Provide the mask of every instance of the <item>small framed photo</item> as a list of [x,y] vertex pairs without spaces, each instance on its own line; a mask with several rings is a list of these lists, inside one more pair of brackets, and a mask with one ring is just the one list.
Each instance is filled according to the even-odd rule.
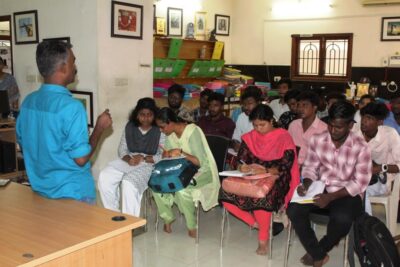
[[56,38],[43,38],[42,41],[59,41],[64,42],[69,44],[71,43],[70,41],[70,37],[58,37]]
[[143,6],[139,5],[131,4],[122,2],[112,1],[111,26],[111,37],[127,38],[136,39],[143,39]]
[[15,44],[31,44],[38,43],[39,39],[38,28],[38,21],[37,10],[33,10],[29,11],[18,12],[14,13],[14,22]]
[[217,14],[215,16],[215,26],[216,34],[218,35],[222,35],[229,36],[230,24],[230,16],[229,16]]
[[74,98],[80,101],[83,105],[86,111],[87,115],[88,126],[90,127],[94,127],[93,120],[93,94],[92,92],[82,91],[71,90],[72,96]]
[[384,17],[382,18],[381,33],[381,41],[399,41],[400,39],[400,17]]
[[183,34],[183,9],[178,8],[174,8],[168,7],[167,12],[167,32],[168,36],[182,36]]
[[166,34],[165,27],[165,18],[161,17],[157,17],[156,20],[156,34],[159,35],[164,35]]
[[195,34],[198,35],[206,35],[206,17],[207,13],[205,12],[196,12],[195,17]]

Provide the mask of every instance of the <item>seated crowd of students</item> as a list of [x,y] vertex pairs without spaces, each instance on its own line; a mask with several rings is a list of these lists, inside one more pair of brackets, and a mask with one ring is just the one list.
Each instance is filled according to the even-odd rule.
[[[323,97],[315,90],[292,90],[290,80],[284,79],[279,82],[279,98],[264,105],[262,92],[257,86],[248,86],[242,93],[240,99],[241,107],[235,112],[236,122],[224,114],[225,96],[207,89],[201,92],[199,107],[192,111],[182,105],[185,89],[176,83],[168,89],[168,107],[159,110],[152,98],[141,98],[133,110],[123,133],[118,151],[119,159],[110,163],[100,174],[98,186],[103,203],[106,208],[139,216],[141,199],[147,186],[153,164],[163,157],[183,156],[199,168],[196,178],[197,186],[191,185],[174,194],[153,193],[159,214],[164,221],[164,232],[171,233],[175,216],[171,209],[175,203],[185,218],[189,236],[195,237],[197,229],[195,214],[195,202],[199,201],[206,211],[220,203],[231,213],[259,231],[257,254],[267,254],[267,243],[272,212],[285,208],[297,234],[307,253],[300,259],[304,265],[323,266],[329,259],[328,253],[349,231],[353,221],[363,211],[362,198],[366,191],[366,211],[372,213],[368,197],[387,193],[385,177],[400,172],[400,95],[395,95],[388,106],[367,95],[360,97],[358,111],[342,94],[335,92]],[[216,135],[231,139],[231,146],[237,153],[234,166],[244,172],[271,173],[279,177],[271,191],[263,198],[257,199],[240,196],[225,191],[221,188],[216,164],[206,140],[205,135]],[[330,219],[328,231],[319,241],[309,223],[309,213],[320,209],[329,209]],[[324,193],[315,196],[314,203],[307,204],[289,203],[294,191],[303,196],[314,181],[322,181],[325,185]],[[132,167],[128,173],[118,169],[119,161],[124,161]],[[122,194],[122,207],[118,206]],[[118,191],[122,183],[122,192]],[[274,230],[275,234],[282,230]]]

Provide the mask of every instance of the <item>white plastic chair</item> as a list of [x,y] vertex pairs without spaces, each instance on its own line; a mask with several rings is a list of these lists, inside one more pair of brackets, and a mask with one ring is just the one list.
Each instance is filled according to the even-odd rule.
[[386,195],[378,196],[369,196],[369,201],[370,199],[371,204],[380,204],[384,205],[386,214],[386,224],[392,235],[396,235],[397,225],[397,217],[399,197],[400,183],[400,174],[392,175],[388,174],[387,180],[388,192]]

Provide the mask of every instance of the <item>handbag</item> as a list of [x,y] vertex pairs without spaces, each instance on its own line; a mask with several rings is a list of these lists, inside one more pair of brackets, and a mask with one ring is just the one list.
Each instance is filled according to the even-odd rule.
[[222,185],[223,190],[229,193],[231,193],[239,196],[255,198],[264,198],[270,191],[274,185],[279,176],[268,173],[264,173],[262,174],[254,175],[250,176],[238,177],[229,177],[223,180]]
[[189,161],[184,158],[171,159],[169,158],[160,161],[154,165],[148,184],[148,185],[154,192],[161,193],[172,193],[177,192],[185,188],[190,184],[195,186],[197,183],[193,177],[198,171],[199,167],[198,167]]

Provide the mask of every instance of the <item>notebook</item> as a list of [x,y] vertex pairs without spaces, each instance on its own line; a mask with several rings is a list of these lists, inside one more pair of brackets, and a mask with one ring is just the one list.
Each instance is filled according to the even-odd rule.
[[305,196],[299,196],[297,192],[297,187],[296,189],[291,200],[291,202],[302,204],[307,204],[314,203],[314,197],[315,195],[323,193],[323,192],[325,188],[325,183],[321,181],[314,181],[310,186]]

